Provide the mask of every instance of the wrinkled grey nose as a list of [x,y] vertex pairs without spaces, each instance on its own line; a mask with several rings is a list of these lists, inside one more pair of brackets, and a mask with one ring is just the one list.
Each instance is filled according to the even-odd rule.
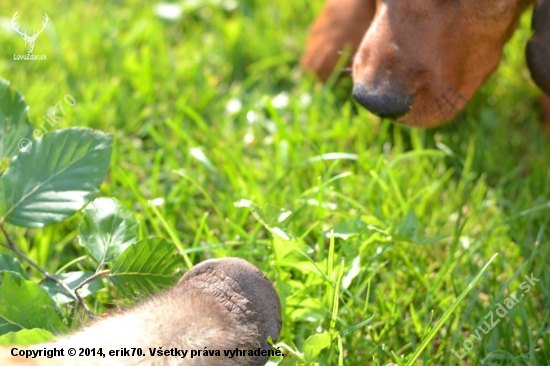
[[395,119],[407,113],[410,109],[412,105],[412,96],[400,94],[390,91],[382,91],[384,92],[369,89],[361,82],[355,82],[352,92],[354,98],[369,111],[381,117],[386,118]]

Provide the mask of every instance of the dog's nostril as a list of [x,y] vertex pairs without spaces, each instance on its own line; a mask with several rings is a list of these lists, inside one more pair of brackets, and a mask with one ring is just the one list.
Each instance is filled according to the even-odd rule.
[[388,91],[379,91],[370,89],[360,82],[355,82],[352,93],[354,98],[364,107],[373,113],[381,117],[395,119],[407,113],[410,109],[412,105],[412,97],[409,95],[405,95]]

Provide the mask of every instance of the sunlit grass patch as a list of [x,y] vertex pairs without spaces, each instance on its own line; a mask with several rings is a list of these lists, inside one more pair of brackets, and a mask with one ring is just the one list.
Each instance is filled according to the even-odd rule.
[[[111,168],[100,195],[117,197],[137,214],[141,237],[159,235],[183,249],[193,264],[210,257],[239,256],[257,265],[275,284],[282,300],[284,325],[280,340],[304,359],[322,365],[406,364],[433,328],[441,324],[414,364],[438,365],[487,364],[547,364],[550,352],[549,303],[550,148],[537,124],[536,90],[525,75],[524,48],[529,32],[529,16],[523,18],[523,26],[506,48],[504,63],[472,101],[461,119],[433,131],[410,130],[379,120],[350,101],[350,81],[345,79],[328,88],[302,72],[298,65],[307,27],[322,2],[241,0],[228,9],[227,2],[210,1],[182,2],[182,13],[176,20],[158,17],[154,2],[28,2],[6,5],[2,16],[8,20],[17,9],[31,22],[47,12],[52,23],[35,44],[49,61],[19,62],[9,56],[22,50],[23,42],[9,27],[0,26],[0,42],[3,46],[0,74],[25,95],[35,128],[39,126],[46,112],[68,93],[77,99],[57,127],[93,127],[115,135]],[[95,267],[78,242],[77,225],[83,214],[67,222],[41,229],[14,229],[19,247],[52,272],[74,259],[73,269],[88,270]],[[542,279],[517,305],[460,360],[454,355],[486,319],[486,315],[513,292],[517,292],[526,274]],[[90,305],[100,311],[119,298],[107,287]],[[497,256],[462,300],[456,301],[497,252]],[[443,317],[454,304],[458,304],[448,318]],[[39,273],[30,271],[31,278],[37,281]]]

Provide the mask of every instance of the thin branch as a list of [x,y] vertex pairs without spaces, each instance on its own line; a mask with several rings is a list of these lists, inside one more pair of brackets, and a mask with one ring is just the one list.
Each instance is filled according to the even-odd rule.
[[68,293],[79,303],[81,304],[87,313],[90,318],[95,318],[95,316],[81,297],[74,291],[69,288],[65,283],[65,282],[55,277],[48,272],[28,257],[15,246],[11,238],[4,227],[2,223],[0,223],[0,228],[4,235],[8,243],[8,247],[43,274],[46,278],[57,283],[60,286]]
[[98,272],[91,276],[87,278],[74,288],[75,294],[80,289],[85,285],[94,280],[97,278],[107,275],[110,273],[110,270],[104,270],[99,272]]

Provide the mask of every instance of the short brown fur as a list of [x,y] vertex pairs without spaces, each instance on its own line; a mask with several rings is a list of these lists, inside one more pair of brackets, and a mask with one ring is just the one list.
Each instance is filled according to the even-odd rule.
[[[328,0],[322,13],[313,25],[302,64],[306,69],[314,71],[323,79],[327,78],[335,64],[338,52],[348,43],[356,52],[353,62],[353,78],[355,83],[359,82],[372,90],[383,91],[388,88],[395,88],[412,97],[412,104],[407,113],[398,118],[395,122],[410,126],[429,127],[438,125],[453,118],[467,103],[477,90],[496,68],[500,60],[503,47],[516,29],[520,15],[534,1],[528,0]],[[549,93],[550,60],[544,46],[550,44],[550,0],[540,0],[538,8],[538,25],[534,24],[536,33],[532,40],[538,40],[528,57],[533,78],[545,92]],[[358,34],[364,32],[361,44],[357,44]]]

